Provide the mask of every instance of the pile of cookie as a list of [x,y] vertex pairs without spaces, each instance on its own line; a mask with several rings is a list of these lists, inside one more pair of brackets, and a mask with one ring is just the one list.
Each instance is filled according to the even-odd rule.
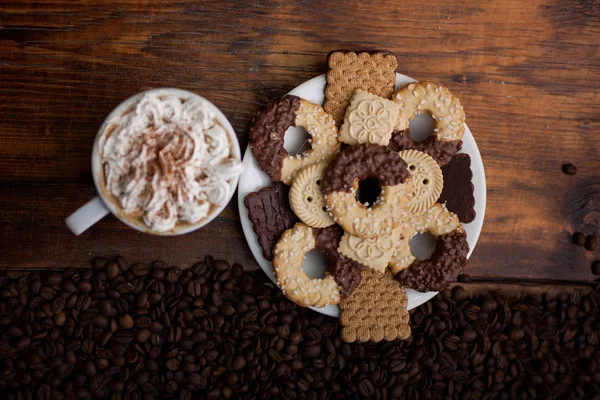
[[[389,52],[354,52],[334,51],[328,55],[327,83],[323,108],[291,94],[272,102],[253,120],[250,129],[250,146],[257,164],[274,181],[273,185],[247,195],[245,203],[265,258],[272,261],[274,274],[280,287],[291,300],[303,306],[323,307],[329,304],[339,304],[343,339],[349,342],[406,339],[410,334],[405,287],[421,291],[440,291],[452,283],[463,270],[469,248],[461,222],[467,223],[475,219],[469,155],[455,154],[461,149],[465,126],[465,114],[459,100],[443,85],[430,82],[413,82],[395,91],[397,58]],[[284,136],[290,126],[303,127],[310,135],[310,149],[300,154],[289,154],[284,147]],[[329,269],[323,278],[311,278],[303,271],[302,264],[306,254],[316,248],[328,259]],[[411,252],[409,241],[415,234],[432,233],[436,242],[435,251],[428,260],[418,260]],[[434,121],[434,132],[424,141],[412,140],[408,122],[420,113],[429,113]],[[376,182],[371,201],[360,201],[356,194],[360,184]]]

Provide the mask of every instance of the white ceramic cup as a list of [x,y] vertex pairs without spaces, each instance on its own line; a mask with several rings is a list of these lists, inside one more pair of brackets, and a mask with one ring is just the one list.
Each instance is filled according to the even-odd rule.
[[214,114],[217,120],[227,133],[231,144],[231,155],[241,160],[239,143],[232,126],[223,113],[215,106],[207,100],[196,94],[185,90],[169,88],[161,88],[142,92],[126,100],[111,112],[104,121],[99,130],[94,143],[92,153],[92,172],[95,185],[97,189],[98,195],[76,211],[65,220],[68,227],[75,235],[81,234],[101,219],[110,213],[114,215],[125,224],[139,231],[164,236],[173,236],[188,233],[203,227],[219,215],[229,202],[234,193],[240,176],[233,178],[229,181],[230,189],[227,201],[220,206],[214,208],[206,218],[194,224],[179,227],[172,231],[162,232],[151,231],[142,221],[138,223],[121,215],[116,205],[105,196],[100,182],[101,160],[101,152],[99,148],[99,142],[107,127],[112,123],[119,120],[123,113],[140,101],[145,94],[174,95],[187,100],[194,98],[204,102]]

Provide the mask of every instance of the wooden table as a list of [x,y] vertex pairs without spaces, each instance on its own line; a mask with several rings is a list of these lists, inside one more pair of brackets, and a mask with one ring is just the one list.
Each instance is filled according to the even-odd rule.
[[[256,265],[241,231],[236,200],[210,226],[186,236],[165,238],[138,233],[109,216],[77,238],[64,225],[64,218],[95,195],[90,169],[90,153],[94,137],[105,116],[124,99],[146,88],[177,87],[200,93],[221,108],[234,125],[243,148],[248,144],[248,123],[261,107],[308,79],[325,72],[325,56],[331,49],[387,49],[398,54],[400,72],[416,78],[440,81],[460,96],[467,112],[467,121],[476,138],[486,167],[488,201],[483,233],[466,271],[473,277],[492,281],[531,282],[590,282],[590,262],[600,258],[600,249],[592,253],[570,243],[573,231],[600,234],[600,23],[600,2],[583,0],[474,2],[465,0],[415,1],[389,1],[374,8],[368,2],[300,1],[92,1],[48,0],[4,2],[0,10],[0,267],[50,267],[86,265],[91,256],[120,254],[137,261],[160,259],[176,265],[187,266],[207,253],[249,266]],[[562,163],[573,162],[579,170],[576,176],[561,173]]]

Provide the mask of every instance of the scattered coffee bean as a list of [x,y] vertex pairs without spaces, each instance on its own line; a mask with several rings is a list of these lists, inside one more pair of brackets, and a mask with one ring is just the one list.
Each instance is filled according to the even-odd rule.
[[585,239],[585,243],[584,245],[586,250],[589,251],[594,251],[597,249],[598,245],[598,238],[594,235],[588,235]]
[[596,260],[592,262],[591,267],[592,273],[597,276],[600,276],[600,260]]
[[577,173],[577,169],[576,166],[570,163],[569,163],[562,165],[562,172],[568,175],[574,175]]
[[578,246],[584,246],[585,242],[586,239],[584,234],[580,232],[575,232],[572,237],[573,243],[577,245]]
[[466,299],[468,295],[465,289],[461,286],[455,286],[452,290],[452,300],[456,301],[457,302],[463,301]]
[[92,268],[97,269],[95,270],[100,270],[104,269],[107,264],[108,264],[109,260],[103,257],[94,257],[91,262]]

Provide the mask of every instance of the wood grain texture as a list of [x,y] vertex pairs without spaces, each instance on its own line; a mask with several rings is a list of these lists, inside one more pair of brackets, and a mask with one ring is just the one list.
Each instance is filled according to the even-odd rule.
[[[600,59],[600,0],[550,0],[479,2],[461,0],[413,1],[364,2],[298,1],[79,1],[13,1],[0,7],[0,267],[48,267],[85,265],[91,256],[119,253],[138,261],[161,259],[176,265],[188,265],[207,253],[247,265],[255,265],[242,234],[235,200],[209,227],[181,237],[163,238],[135,232],[109,216],[79,237],[71,235],[63,219],[95,195],[89,160],[93,139],[104,117],[124,99],[146,88],[177,87],[197,92],[214,102],[230,119],[244,148],[248,140],[247,129],[253,115],[268,102],[308,79],[325,72],[325,56],[331,49],[387,49],[398,54],[398,71],[418,79],[441,81],[460,97],[483,157],[488,185],[488,202],[483,233],[466,272],[479,279],[585,282],[593,279],[589,264],[600,255],[572,245],[570,235],[575,231],[600,234]],[[574,177],[561,174],[562,163],[573,162],[580,170]]]

